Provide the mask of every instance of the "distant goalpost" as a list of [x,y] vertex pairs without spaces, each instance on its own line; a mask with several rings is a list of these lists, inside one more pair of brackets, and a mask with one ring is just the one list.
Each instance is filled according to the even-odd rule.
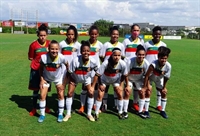
[[[26,9],[25,9],[14,8],[10,9],[10,18],[13,22],[14,20],[14,25],[18,25],[16,26],[21,27],[21,31],[23,31],[23,27],[24,25],[27,29],[27,35],[28,33],[28,23],[29,21],[36,22],[36,27],[37,29],[38,15],[38,10]],[[11,29],[11,33],[13,33],[13,26]]]

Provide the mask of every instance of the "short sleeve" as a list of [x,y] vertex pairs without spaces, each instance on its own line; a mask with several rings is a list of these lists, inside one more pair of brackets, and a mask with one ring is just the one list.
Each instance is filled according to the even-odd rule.
[[34,57],[35,51],[33,42],[29,47],[28,57],[29,59],[33,59]]
[[106,61],[104,61],[98,69],[96,73],[99,75],[102,75],[103,74],[108,63],[107,59]]
[[171,66],[168,62],[166,66],[166,72],[165,70],[166,74],[165,72],[164,77],[169,78],[170,78],[171,72]]

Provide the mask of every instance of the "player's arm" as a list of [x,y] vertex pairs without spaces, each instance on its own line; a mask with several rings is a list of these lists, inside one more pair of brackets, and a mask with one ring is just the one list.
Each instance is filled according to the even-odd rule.
[[44,68],[44,64],[41,60],[40,65],[39,71],[40,77],[40,88],[43,88],[43,85],[47,83],[44,79],[43,74]]
[[144,83],[143,88],[146,88],[147,90],[148,84],[149,77],[151,73],[154,69],[153,65],[150,65],[145,75],[144,79]]
[[31,61],[32,61],[34,57],[34,52],[35,54],[33,45],[32,43],[29,47],[28,55],[28,59]]

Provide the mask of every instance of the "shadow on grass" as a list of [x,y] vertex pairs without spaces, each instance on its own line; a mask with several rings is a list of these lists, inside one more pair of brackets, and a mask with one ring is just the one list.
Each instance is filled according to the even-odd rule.
[[[18,106],[20,108],[24,109],[29,113],[32,109],[32,96],[23,96],[17,95],[13,95],[8,99],[11,101],[15,102]],[[50,114],[57,117],[58,111],[58,103],[57,94],[55,93],[53,94],[52,94],[46,98],[46,105],[49,109],[50,107],[51,112]],[[79,97],[80,99],[80,95],[75,94],[73,103],[72,108],[73,109],[79,108],[80,104]],[[39,104],[37,104],[37,108],[39,111]],[[38,117],[40,115],[38,114],[34,115]],[[66,107],[66,104],[65,105]]]

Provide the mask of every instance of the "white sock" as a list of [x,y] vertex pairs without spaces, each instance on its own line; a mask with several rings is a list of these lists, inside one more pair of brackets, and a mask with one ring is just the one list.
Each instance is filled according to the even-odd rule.
[[103,104],[107,104],[108,94],[109,93],[105,93],[103,99]]
[[81,106],[84,106],[85,104],[87,93],[87,91],[86,90],[82,90],[80,96]]
[[45,110],[46,104],[46,100],[42,101],[39,102],[39,103],[41,115],[45,116]]
[[118,113],[121,114],[122,114],[123,104],[123,100],[118,100]]
[[160,91],[157,90],[157,106],[161,106],[161,95]]
[[87,102],[88,106],[87,104],[87,115],[90,116],[91,116],[92,109],[94,101],[94,98],[92,98],[88,97]]
[[64,99],[62,100],[58,100],[58,107],[59,115],[63,115],[64,109]]
[[138,103],[139,95],[138,94],[138,90],[133,89],[133,103]]
[[145,99],[139,99],[139,113],[142,112],[145,104]]
[[102,102],[103,101],[97,101],[96,99],[96,105],[95,114],[99,114],[99,110],[101,106]]
[[116,108],[118,104],[118,97],[115,91],[114,93],[114,102]]
[[129,100],[123,100],[123,104],[124,112],[127,112],[128,110]]
[[72,97],[68,98],[68,96],[66,99],[66,103],[67,115],[71,115],[71,111],[72,101]]
[[161,101],[162,111],[165,111],[166,106],[167,102],[167,97],[166,99],[162,98]]
[[145,98],[145,111],[148,111],[150,103],[150,98]]

